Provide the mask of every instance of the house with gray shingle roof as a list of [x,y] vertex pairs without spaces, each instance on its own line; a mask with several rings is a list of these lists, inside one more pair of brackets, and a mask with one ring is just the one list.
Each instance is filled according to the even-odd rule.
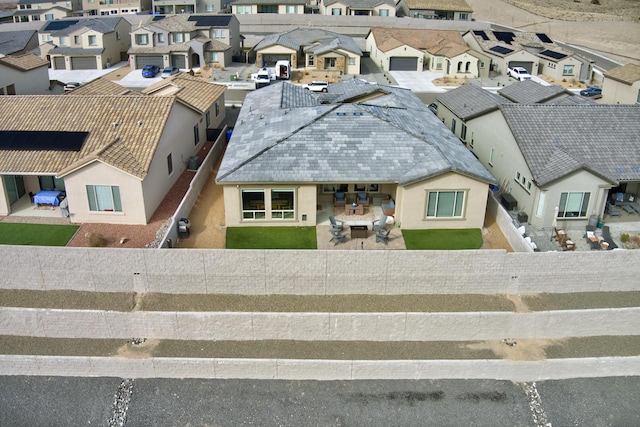
[[230,5],[233,14],[262,14],[266,13],[271,14],[304,14],[307,6],[307,0],[235,0]]
[[129,22],[119,17],[94,17],[90,18],[76,18],[52,21],[45,24],[38,32],[40,40],[40,56],[50,58],[51,68],[58,70],[73,70],[104,69],[121,61],[122,56],[126,54],[129,42],[128,36],[131,26]]
[[73,1],[65,2],[59,2],[55,0],[18,0],[16,9],[12,16],[15,23],[27,22],[50,21],[60,19],[69,16],[74,12],[78,12],[81,8],[81,3]]
[[469,6],[465,0],[400,0],[397,2],[398,12],[398,16],[406,16],[414,18],[448,20],[454,20],[471,21],[472,17],[473,9]]
[[32,54],[23,54],[25,55],[8,56],[0,57],[0,95],[13,95],[18,94],[22,95],[35,94],[50,94],[50,84],[48,72],[48,61],[42,59]]
[[342,190],[354,197],[357,191],[368,191],[370,197],[389,195],[395,202],[395,221],[410,229],[447,228],[482,228],[489,188],[495,181],[491,175],[464,146],[410,90],[353,79],[330,85],[327,94],[317,95],[287,82],[278,83],[248,94],[241,110],[215,181],[224,188],[227,226],[288,225],[316,225],[316,207],[321,204],[332,204],[335,191]]
[[576,103],[564,100],[548,103],[521,103],[497,100],[499,96],[481,92],[480,88],[467,88],[463,87],[438,96],[438,114],[447,123],[457,122],[453,127],[465,127],[466,144],[499,182],[501,192],[509,193],[517,200],[517,210],[526,213],[530,224],[542,228],[551,226],[555,207],[559,208],[560,221],[572,221],[572,226],[586,224],[591,216],[603,217],[611,191],[640,195],[640,106],[606,105],[580,102]]
[[630,64],[614,68],[604,73],[604,78],[602,88],[602,95],[603,93],[602,103],[615,104],[640,104],[640,65]]
[[366,48],[374,62],[386,71],[402,70],[413,71],[420,71],[427,70],[452,77],[467,78],[487,77],[488,69],[482,69],[483,62],[476,53],[472,51],[463,39],[459,31],[445,30],[382,28],[378,27],[371,29],[366,37]]
[[175,67],[186,70],[203,66],[222,67],[228,66],[232,61],[232,56],[240,53],[242,46],[238,19],[234,16],[229,14],[219,15],[161,15],[153,16],[149,22],[132,30],[130,36],[131,46],[128,51],[132,69],[141,69],[148,65],[156,65],[161,68],[168,67]]
[[347,74],[359,74],[362,51],[351,37],[316,28],[299,28],[281,33],[268,35],[255,45],[254,49],[256,53],[256,63],[259,67],[268,66],[274,66],[278,60],[289,60],[293,68],[304,68],[310,70],[332,73],[336,75]]
[[[0,215],[13,215],[15,207],[31,203],[28,196],[44,190],[66,195],[71,213],[70,220],[75,223],[92,222],[127,224],[146,224],[167,193],[187,166],[186,159],[196,154],[207,138],[207,129],[221,129],[224,118],[224,86],[211,84],[187,75],[180,75],[163,81],[147,94],[141,93],[109,94],[119,92],[115,87],[97,82],[85,85],[99,84],[93,95],[86,89],[61,95],[0,96],[0,115],[4,118],[0,124]],[[51,214],[59,217],[59,211]]]
[[319,7],[320,13],[324,15],[341,15],[364,16],[387,16],[396,17],[396,6],[394,0],[321,0]]
[[27,53],[38,46],[38,42],[37,31],[33,30],[22,30],[18,31],[10,31],[0,32],[0,55],[19,55]]

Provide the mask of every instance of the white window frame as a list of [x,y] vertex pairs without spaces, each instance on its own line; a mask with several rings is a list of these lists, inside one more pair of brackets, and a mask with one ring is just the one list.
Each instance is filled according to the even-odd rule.
[[[425,219],[457,219],[464,218],[466,198],[467,190],[428,190],[426,196]],[[442,215],[442,212],[438,212],[440,200],[440,195],[453,193],[453,204],[451,207],[451,215]],[[435,203],[431,213],[430,204],[431,202]],[[459,202],[459,198],[463,199]],[[430,196],[434,195],[433,198]]]
[[563,68],[563,76],[574,76],[575,74],[574,75],[575,66],[573,65],[564,65]]
[[[292,188],[272,188],[269,192],[272,206],[271,207],[271,219],[280,221],[287,220],[295,220],[295,201],[296,203],[295,190]],[[291,193],[292,206],[286,209],[282,207],[276,209],[273,202],[275,197],[274,193]]]
[[92,212],[123,212],[119,188],[118,186],[98,185],[86,185],[87,197],[89,209]]
[[[559,209],[558,218],[564,218],[583,219],[588,217],[588,210],[591,192],[562,192],[560,195]],[[567,216],[568,213],[574,212],[573,210],[569,211],[567,208],[577,207],[578,203],[580,206],[576,216],[571,215]],[[585,195],[586,197],[586,206],[584,206],[585,202]],[[580,198],[579,201],[576,199]]]
[[[255,189],[247,188],[245,189],[240,189],[240,200],[241,216],[243,221],[246,220],[252,221],[253,220],[266,220],[266,189]],[[262,193],[262,206],[254,209],[250,209],[250,206],[244,206],[244,197],[243,197],[245,193]]]
[[143,33],[141,34],[136,34],[135,37],[135,41],[136,45],[148,45],[149,43],[149,36],[147,33]]

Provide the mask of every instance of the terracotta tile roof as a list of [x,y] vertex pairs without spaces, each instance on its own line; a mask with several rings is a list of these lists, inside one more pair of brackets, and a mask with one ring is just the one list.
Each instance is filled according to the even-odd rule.
[[407,45],[419,50],[428,52],[434,55],[438,55],[448,57],[453,57],[470,50],[459,31],[450,30],[435,30],[413,29],[387,28],[372,28],[371,32],[374,36],[378,47],[381,51],[385,52],[404,45]]
[[145,89],[142,92],[149,95],[172,95],[178,98],[178,100],[202,114],[209,108],[214,100],[219,98],[226,91],[226,86],[206,82],[199,78],[194,77],[186,73],[182,73],[171,78],[165,79]]
[[142,179],[146,176],[164,128],[175,101],[175,97],[159,96],[115,96],[20,95],[0,97],[0,131],[39,131],[52,132],[52,136],[65,132],[88,132],[80,151],[44,150],[0,150],[0,171],[6,173],[26,174],[33,173],[52,173],[60,176],[94,160],[99,160]]
[[603,74],[608,78],[630,85],[635,82],[640,80],[640,65],[632,64],[631,63],[623,66],[614,68]]
[[467,4],[465,0],[406,0],[406,3],[409,9],[416,10],[414,9],[421,10],[426,9],[430,10],[445,11],[473,12],[473,9]]
[[49,65],[49,62],[35,55],[31,54],[23,54],[25,55],[13,56],[7,56],[0,58],[0,63],[16,69],[24,71],[28,71],[37,68]]
[[112,81],[102,77],[100,77],[77,88],[67,93],[67,95],[118,95],[136,94],[136,93]]

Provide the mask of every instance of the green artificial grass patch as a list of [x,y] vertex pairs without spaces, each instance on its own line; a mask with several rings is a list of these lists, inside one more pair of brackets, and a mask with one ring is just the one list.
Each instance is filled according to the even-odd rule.
[[71,225],[58,225],[36,224],[14,223],[0,223],[0,244],[9,245],[23,245],[46,246],[65,246],[78,230],[79,226]]
[[482,246],[483,242],[480,229],[434,229],[432,230],[402,230],[403,236],[407,250],[455,250],[478,249]]
[[226,249],[317,249],[316,227],[229,227],[226,232]]

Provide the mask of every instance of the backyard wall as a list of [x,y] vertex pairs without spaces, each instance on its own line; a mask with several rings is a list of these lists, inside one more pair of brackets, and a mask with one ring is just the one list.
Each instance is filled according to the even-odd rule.
[[308,295],[363,294],[385,295],[400,294],[521,294],[548,292],[632,291],[640,289],[640,265],[637,251],[616,251],[509,253],[503,250],[453,251],[357,251],[166,249],[127,249],[13,246],[0,246],[0,288],[44,290],[64,289],[106,292],[139,292],[229,294],[291,294]]

